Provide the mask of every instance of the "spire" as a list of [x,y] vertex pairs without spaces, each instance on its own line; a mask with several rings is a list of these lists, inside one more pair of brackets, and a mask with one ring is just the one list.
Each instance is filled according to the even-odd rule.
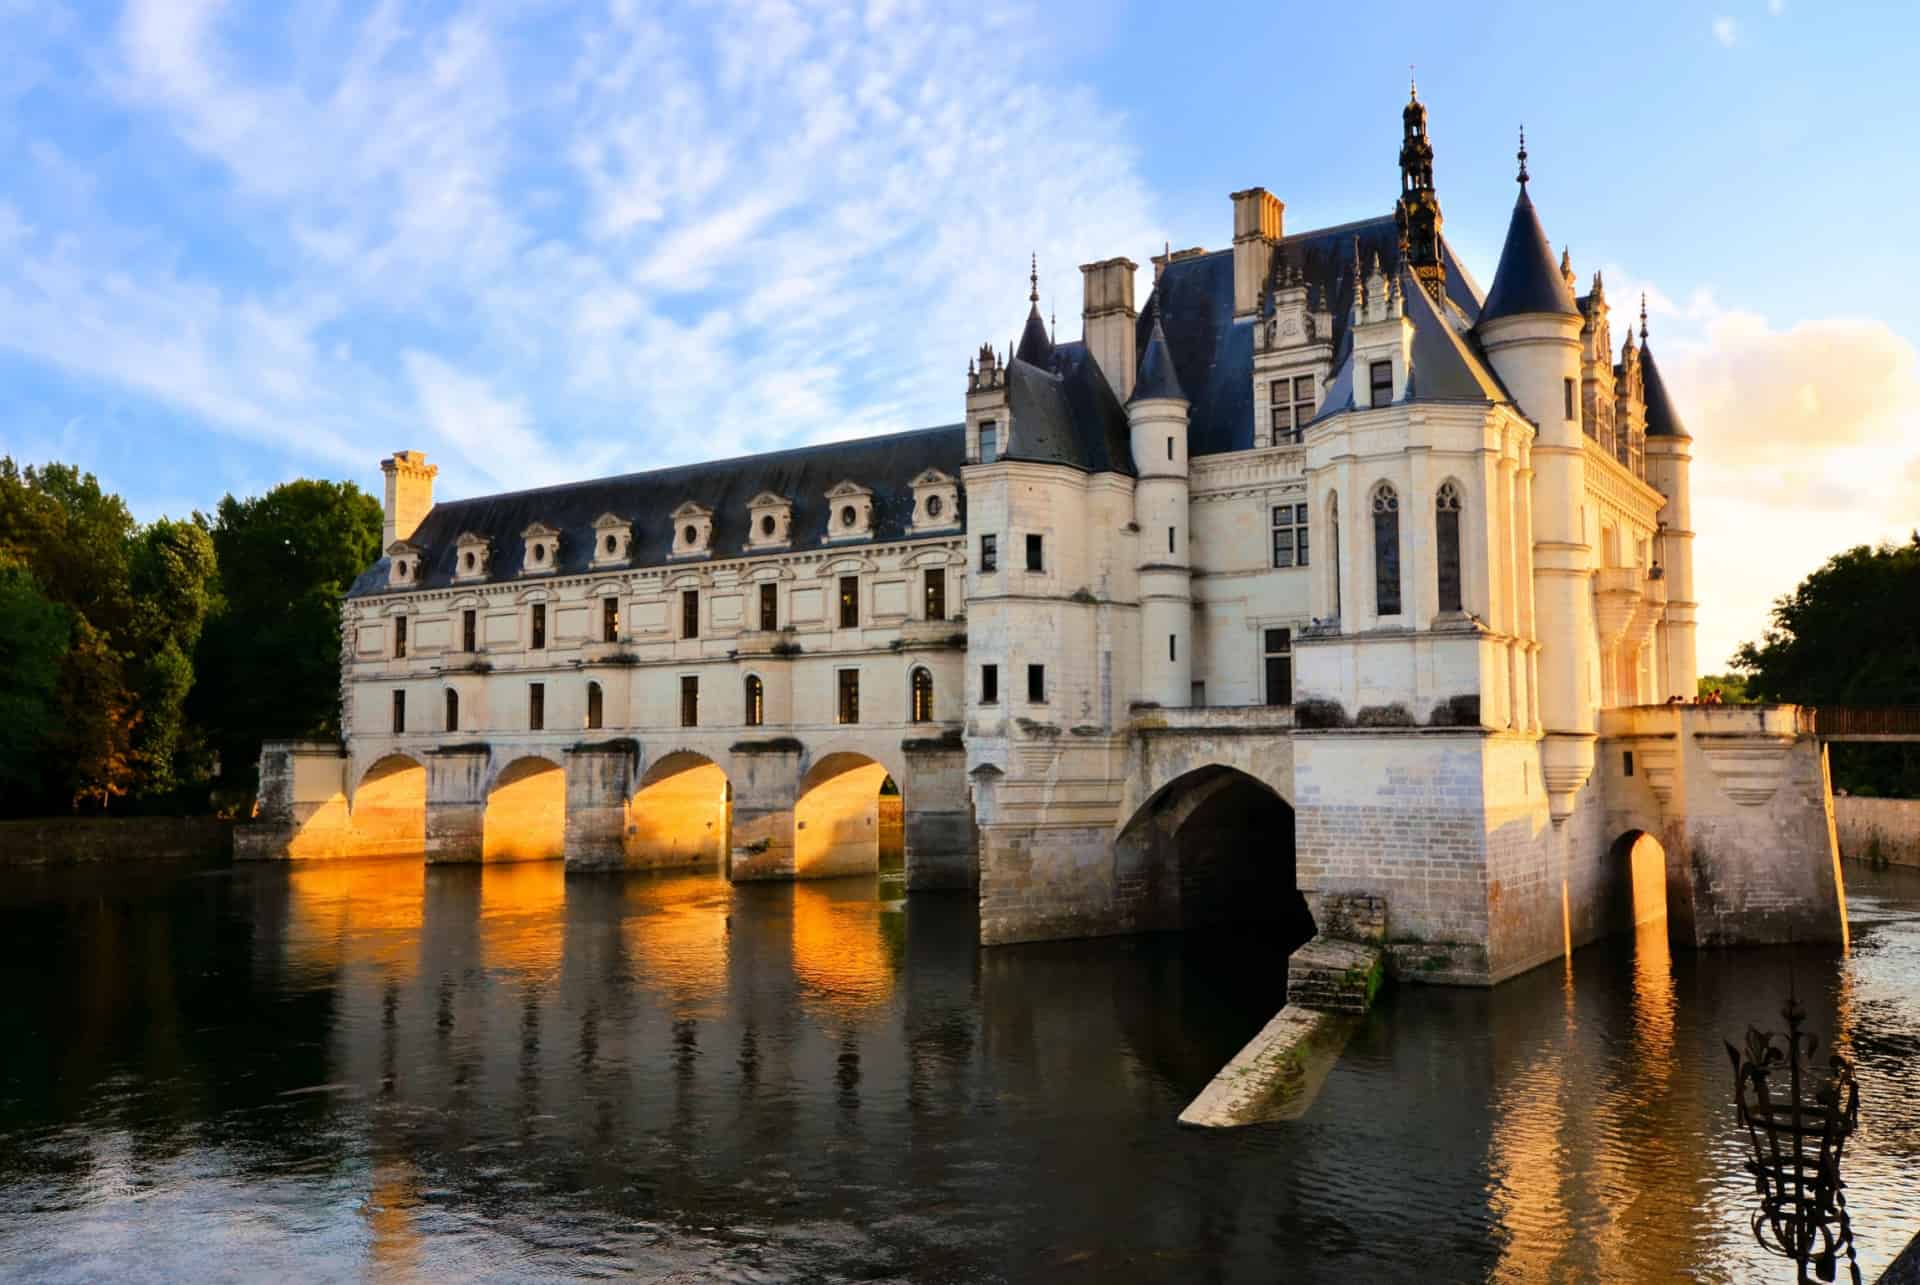
[[1560,272],[1570,291],[1574,288],[1576,278],[1571,264],[1569,248],[1563,245],[1563,251],[1560,263]]
[[1445,270],[1441,242],[1442,216],[1434,182],[1433,168],[1434,154],[1428,128],[1426,107],[1421,103],[1410,74],[1410,99],[1403,109],[1403,142],[1400,154],[1402,191],[1394,212],[1402,258],[1436,302],[1444,298]]
[[1050,368],[1054,345],[1038,307],[1037,270],[1037,254],[1033,259],[1030,274],[1030,313],[1012,356],[1042,368]]
[[1643,347],[1647,338],[1647,301],[1645,292],[1643,290],[1640,303],[1640,324],[1639,333]]
[[1187,400],[1176,374],[1161,322],[1157,291],[1148,304],[1151,320],[1149,339],[1140,357],[1135,385],[1128,402],[1159,398]]
[[1526,163],[1528,155],[1525,142],[1524,125],[1521,125],[1519,131],[1519,147],[1517,155],[1518,163],[1518,173],[1517,180],[1524,190],[1529,180],[1529,176]]
[[1037,284],[1037,251],[1030,256],[1030,302],[1037,306],[1039,299]]
[[1559,315],[1576,318],[1580,316],[1571,287],[1556,266],[1526,186],[1524,139],[1521,146],[1521,185],[1495,275],[1476,324],[1481,325],[1498,318],[1527,314]]
[[1641,366],[1645,415],[1645,432],[1648,437],[1666,437],[1687,438],[1691,436],[1682,424],[1646,338],[1646,307],[1643,293],[1641,313]]

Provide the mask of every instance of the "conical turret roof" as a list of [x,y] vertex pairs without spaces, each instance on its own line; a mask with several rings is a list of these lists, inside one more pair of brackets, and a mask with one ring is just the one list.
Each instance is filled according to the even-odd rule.
[[1152,325],[1148,341],[1139,359],[1135,386],[1129,398],[1129,403],[1154,398],[1188,400],[1179,382],[1161,323],[1156,297],[1149,305],[1153,312]]
[[1530,314],[1580,316],[1576,302],[1556,262],[1523,181],[1495,275],[1478,318],[1479,325],[1503,317]]
[[1641,367],[1645,408],[1645,431],[1648,436],[1661,436],[1691,438],[1678,415],[1650,348],[1643,339],[1641,346]]
[[1015,355],[1019,359],[1043,368],[1048,367],[1053,356],[1054,346],[1035,302],[1031,307]]

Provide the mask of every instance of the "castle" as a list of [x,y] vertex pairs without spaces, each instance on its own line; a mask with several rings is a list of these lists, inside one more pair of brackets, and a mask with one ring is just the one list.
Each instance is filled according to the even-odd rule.
[[[1445,239],[1424,104],[1405,103],[1398,200],[1378,219],[1291,232],[1282,201],[1261,187],[1232,194],[1232,245],[1153,256],[1151,295],[1136,307],[1136,264],[1122,257],[1085,264],[1082,339],[1057,343],[1039,314],[1037,288],[1016,346],[980,349],[965,371],[964,422],[917,432],[436,504],[431,465],[411,451],[386,459],[385,555],[354,584],[343,607],[343,745],[269,746],[257,854],[425,851],[431,861],[564,856],[571,869],[717,864],[736,880],[867,872],[897,854],[911,888],[977,888],[985,944],[1259,920],[1304,940],[1315,893],[1362,892],[1385,898],[1395,941],[1421,943],[1441,980],[1497,982],[1621,925],[1628,853],[1653,840],[1678,932],[1698,943],[1779,938],[1784,906],[1833,902],[1839,881],[1805,801],[1825,797],[1824,762],[1791,725],[1667,704],[1696,691],[1689,440],[1648,344],[1644,304],[1617,344],[1600,274],[1582,295],[1566,253],[1555,260],[1530,196],[1522,137],[1518,195],[1491,287],[1481,290]],[[1732,851],[1751,840],[1777,856],[1764,870]],[[1801,941],[1837,929],[1799,923]]]

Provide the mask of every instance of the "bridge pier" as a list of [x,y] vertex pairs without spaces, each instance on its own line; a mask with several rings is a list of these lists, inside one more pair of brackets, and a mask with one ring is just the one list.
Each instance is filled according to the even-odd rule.
[[795,877],[794,812],[802,771],[800,742],[788,738],[750,747],[745,744],[736,746],[733,755],[733,826],[727,873],[732,882],[791,879]]
[[907,780],[898,782],[904,794],[906,885],[909,891],[967,889],[979,886],[978,839],[966,777],[963,746],[956,740],[906,745]]
[[629,798],[633,796],[638,745],[630,739],[572,746],[565,754],[566,802],[564,859],[568,870],[619,869],[627,863],[625,841]]
[[490,759],[490,746],[477,743],[437,747],[427,755],[426,859],[429,864],[479,863],[483,859],[486,792]]

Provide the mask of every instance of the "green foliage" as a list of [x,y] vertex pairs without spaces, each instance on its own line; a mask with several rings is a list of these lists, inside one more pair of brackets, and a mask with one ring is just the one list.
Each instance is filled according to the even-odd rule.
[[81,615],[73,618],[73,636],[63,664],[53,721],[44,732],[43,745],[49,757],[51,784],[71,806],[91,805],[104,810],[113,799],[124,796],[134,781],[133,735],[140,717],[126,682],[123,663],[106,636]]
[[1753,699],[1748,693],[1746,677],[1735,673],[1704,675],[1697,680],[1697,695],[1701,700],[1717,694],[1723,703],[1729,704],[1752,703]]
[[[1920,704],[1920,532],[1905,544],[1852,548],[1834,556],[1774,605],[1767,631],[1759,643],[1744,643],[1734,658],[1734,668],[1744,676],[1749,699],[1819,705]],[[1832,758],[1835,786],[1856,792],[1920,797],[1920,747],[1905,745],[1835,745]]]
[[219,504],[211,535],[219,569],[218,603],[201,636],[194,667],[200,679],[188,704],[194,719],[206,728],[228,780],[246,780],[254,770],[263,738],[301,736],[329,737],[339,735],[340,599],[356,576],[379,557],[383,516],[379,502],[351,484],[298,479],[247,501],[227,496]]
[[38,795],[42,782],[42,761],[39,750],[43,730],[48,726],[70,633],[68,612],[45,596],[25,566],[0,560],[0,795]]

